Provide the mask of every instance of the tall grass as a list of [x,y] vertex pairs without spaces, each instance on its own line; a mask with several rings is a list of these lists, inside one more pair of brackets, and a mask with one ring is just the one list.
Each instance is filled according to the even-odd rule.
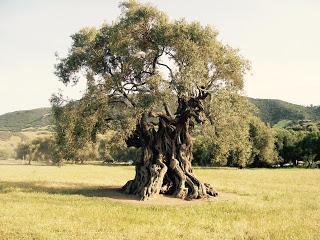
[[135,175],[133,167],[112,167],[84,165],[71,165],[60,168],[49,166],[0,165],[0,239],[171,239],[314,239],[320,239],[320,171],[305,169],[279,169],[275,170],[259,169],[246,170],[228,169],[212,169],[196,168],[196,173],[201,179],[214,185],[219,192],[232,193],[233,197],[227,200],[204,202],[200,204],[168,205],[129,204],[112,200],[101,194],[106,186],[120,186]]

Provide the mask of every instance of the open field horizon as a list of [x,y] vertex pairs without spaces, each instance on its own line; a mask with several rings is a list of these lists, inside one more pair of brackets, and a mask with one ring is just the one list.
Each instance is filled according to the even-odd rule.
[[301,239],[319,239],[320,201],[320,171],[316,169],[244,169],[224,168],[220,169],[210,168],[196,168],[195,171],[201,180],[212,184],[219,193],[230,194],[231,198],[216,201],[202,202],[198,204],[170,205],[156,205],[147,203],[142,205],[126,203],[109,198],[106,189],[111,186],[119,187],[134,176],[134,167],[128,166],[69,165],[61,167],[0,164],[0,233],[0,239],[146,239]]
[[0,29],[1,41],[0,76],[2,80],[0,90],[0,240],[143,240],[250,240],[320,240],[320,117],[319,78],[320,32],[315,30],[320,20],[320,1],[201,1],[119,0],[99,1],[0,1]]

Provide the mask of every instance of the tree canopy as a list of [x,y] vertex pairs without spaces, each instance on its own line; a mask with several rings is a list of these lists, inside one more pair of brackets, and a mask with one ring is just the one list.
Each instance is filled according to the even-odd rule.
[[191,166],[192,156],[192,142],[191,133],[197,123],[204,123],[206,118],[212,125],[219,120],[212,110],[212,106],[215,102],[215,93],[224,92],[237,94],[243,89],[243,77],[249,66],[248,62],[240,56],[238,50],[234,49],[218,40],[218,33],[213,27],[203,26],[198,22],[188,22],[184,20],[170,20],[168,16],[151,5],[140,4],[136,1],[125,1],[120,4],[122,11],[120,17],[111,24],[104,23],[100,28],[84,28],[72,36],[72,45],[66,57],[60,59],[56,67],[56,74],[64,84],[76,84],[85,78],[87,86],[84,96],[78,101],[69,103],[63,107],[64,101],[62,95],[53,96],[52,100],[55,117],[58,143],[66,148],[66,142],[70,149],[65,156],[77,157],[73,149],[83,148],[89,141],[95,140],[97,133],[102,133],[107,129],[115,130],[120,138],[125,139],[127,146],[141,149],[141,158],[135,162],[137,175],[122,188],[128,193],[135,194],[144,199],[160,193],[172,194],[178,197],[191,199],[217,195],[210,184],[202,183],[194,174]]
[[[135,1],[127,1],[120,4],[122,11],[120,18],[112,24],[105,23],[99,28],[84,28],[72,35],[72,45],[67,56],[61,59],[56,66],[56,74],[64,84],[76,84],[84,75],[87,82],[87,91],[85,95],[90,95],[90,102],[97,98],[100,102],[104,101],[104,108],[105,119],[116,121],[121,130],[132,130],[135,125],[135,119],[144,111],[158,108],[162,105],[180,97],[189,98],[199,96],[200,90],[211,92],[221,88],[229,88],[235,91],[243,89],[243,74],[248,68],[248,62],[238,55],[238,51],[220,42],[217,38],[218,32],[210,26],[203,27],[197,22],[188,23],[184,20],[170,21],[167,15],[151,6],[140,4]],[[99,123],[99,130],[107,126]]]

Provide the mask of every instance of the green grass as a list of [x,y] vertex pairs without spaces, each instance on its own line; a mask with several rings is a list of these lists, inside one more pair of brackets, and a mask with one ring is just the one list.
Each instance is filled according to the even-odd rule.
[[288,126],[292,121],[290,120],[282,120],[280,121],[274,125],[273,124],[273,128],[284,128]]
[[219,192],[232,193],[236,196],[226,201],[205,202],[200,204],[192,204],[171,206],[151,205],[141,205],[117,202],[106,198],[100,194],[106,186],[120,186],[135,175],[133,167],[115,167],[84,165],[69,165],[61,168],[50,166],[0,165],[0,239],[171,239],[320,239],[320,171],[304,169],[283,169],[271,170],[265,169],[240,170],[234,169],[196,169],[196,174],[202,179],[214,185]]

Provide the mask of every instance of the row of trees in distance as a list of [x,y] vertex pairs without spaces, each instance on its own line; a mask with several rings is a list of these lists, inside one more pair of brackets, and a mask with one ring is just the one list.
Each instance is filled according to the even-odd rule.
[[[303,165],[307,167],[315,167],[320,157],[320,132],[317,124],[310,121],[302,121],[290,124],[283,128],[275,127],[271,128],[252,113],[254,107],[243,97],[225,92],[221,92],[215,96],[216,105],[210,111],[215,122],[214,126],[207,122],[201,127],[196,127],[193,131],[193,164],[200,166],[223,166],[246,167],[259,167],[292,166]],[[79,140],[85,127],[77,117],[73,117],[69,112],[72,108],[64,108],[64,125],[59,127],[65,133],[62,138],[64,147],[60,149],[54,136],[37,138],[31,141],[19,144],[16,150],[16,158],[29,161],[46,161],[57,163],[62,159],[80,163],[91,161],[101,161],[106,163],[123,162],[131,163],[138,159],[141,153],[136,148],[127,148],[125,143],[116,131],[109,131],[104,134],[99,134],[95,142]],[[81,123],[82,128],[74,127]]]

